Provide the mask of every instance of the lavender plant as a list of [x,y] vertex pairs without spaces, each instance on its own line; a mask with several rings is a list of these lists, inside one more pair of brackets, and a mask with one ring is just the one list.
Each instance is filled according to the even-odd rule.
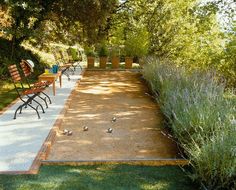
[[175,66],[169,61],[165,59],[151,58],[147,58],[143,71],[143,76],[148,81],[153,92],[155,93],[157,102],[159,103],[162,111],[166,117],[175,136],[185,151],[195,172],[192,177],[201,181],[210,189],[236,189],[236,156],[235,152],[236,142],[236,125],[234,121],[236,114],[235,102],[225,97],[225,85],[217,80],[216,74],[211,72],[204,72],[195,71],[189,72],[184,68]]

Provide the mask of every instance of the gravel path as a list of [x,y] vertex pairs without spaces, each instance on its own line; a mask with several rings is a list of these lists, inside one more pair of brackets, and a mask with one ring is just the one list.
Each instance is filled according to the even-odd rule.
[[[73,131],[73,136],[67,136],[60,133],[57,136],[47,160],[56,161],[62,160],[71,161],[115,160],[144,159],[169,159],[179,157],[175,143],[163,135],[160,131],[164,131],[162,127],[162,116],[160,110],[155,102],[147,94],[148,90],[142,80],[140,74],[126,71],[86,71],[81,83],[77,87],[76,91],[71,100],[69,108],[64,118],[61,129],[68,129]],[[112,133],[107,133],[107,128],[113,128]],[[83,126],[87,126],[89,131],[83,131]],[[116,122],[111,121],[114,116],[116,118]]]

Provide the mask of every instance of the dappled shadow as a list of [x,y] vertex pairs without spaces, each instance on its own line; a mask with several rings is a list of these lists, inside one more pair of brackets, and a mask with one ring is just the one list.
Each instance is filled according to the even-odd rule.
[[[145,94],[148,90],[142,82],[140,78],[140,74],[129,72],[108,72],[90,71],[85,74],[84,78],[77,88],[75,93],[71,100],[70,104],[62,124],[62,129],[68,129],[73,131],[73,136],[58,135],[49,157],[48,160],[95,160],[118,159],[148,159],[177,158],[179,157],[176,144],[162,134],[161,131],[165,131],[162,127],[162,117],[159,109],[155,102]],[[82,130],[84,125],[88,126],[89,130],[85,132]],[[113,133],[106,133],[109,127],[113,128]],[[117,122],[111,122],[112,116],[117,118]]]
[[40,173],[36,176],[32,175],[20,175],[14,176],[0,175],[0,187],[6,190],[25,189],[32,189],[36,190],[47,189],[58,189],[62,190],[73,189],[81,189],[92,190],[97,189],[108,190],[135,189],[139,190],[144,189],[173,190],[191,190],[198,189],[179,167],[173,166],[158,167],[142,166],[118,165],[97,165],[93,166],[81,166],[77,167],[59,166],[44,166],[40,169]]

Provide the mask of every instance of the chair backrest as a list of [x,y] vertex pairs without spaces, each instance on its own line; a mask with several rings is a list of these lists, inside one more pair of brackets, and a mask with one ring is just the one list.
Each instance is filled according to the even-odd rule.
[[56,62],[60,61],[62,59],[60,53],[59,53],[55,50],[53,50],[52,53]]
[[68,53],[67,55],[64,51],[60,50],[58,50],[59,55],[60,53],[61,60],[65,63],[67,63],[69,59],[68,57]]
[[30,76],[31,74],[31,68],[30,68],[25,60],[21,60],[20,65],[22,69],[25,76],[26,77]]
[[73,58],[71,50],[72,51],[69,47],[66,51],[69,61],[69,62],[74,60],[73,59]]
[[14,83],[17,82],[21,82],[21,80],[22,80],[16,65],[15,64],[13,65],[8,66],[8,69],[12,79]]

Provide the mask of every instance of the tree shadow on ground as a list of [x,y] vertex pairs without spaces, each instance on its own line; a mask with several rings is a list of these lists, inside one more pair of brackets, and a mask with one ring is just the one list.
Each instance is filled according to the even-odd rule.
[[183,172],[178,166],[160,166],[162,167],[147,166],[114,165],[95,165],[91,166],[43,166],[38,175],[18,175],[14,176],[4,175],[0,175],[0,189],[6,190],[25,189],[23,190],[32,189],[37,190],[48,189],[71,190],[101,190],[109,190],[111,189],[116,190],[125,189],[137,190],[141,189],[160,190],[190,190],[197,189],[197,186],[191,182],[189,178]]

